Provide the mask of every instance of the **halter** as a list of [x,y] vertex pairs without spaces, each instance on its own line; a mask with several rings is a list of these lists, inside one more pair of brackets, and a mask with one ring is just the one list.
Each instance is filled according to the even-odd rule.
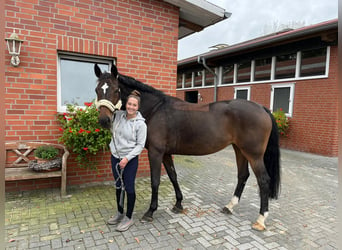
[[120,110],[120,109],[122,105],[121,99],[120,98],[116,105],[114,105],[111,101],[104,99],[98,100],[96,96],[95,105],[98,110],[101,106],[104,106],[108,108],[112,113],[116,110]]

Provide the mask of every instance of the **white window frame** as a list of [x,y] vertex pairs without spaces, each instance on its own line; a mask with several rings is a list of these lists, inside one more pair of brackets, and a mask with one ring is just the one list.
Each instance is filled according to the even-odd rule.
[[271,85],[271,92],[270,108],[271,112],[273,112],[274,96],[274,89],[279,88],[285,88],[289,87],[290,88],[289,111],[286,115],[288,117],[292,117],[293,113],[294,95],[295,87],[295,83],[288,83],[286,84],[275,84]]
[[250,86],[246,86],[244,87],[234,87],[234,99],[238,98],[237,97],[237,91],[242,90],[247,90],[247,100],[250,100]]
[[[84,61],[89,62],[100,63],[104,64],[108,63],[109,69],[108,71],[110,71],[110,66],[114,64],[116,64],[116,62],[115,58],[111,58],[101,57],[89,55],[81,55],[76,53],[62,52],[58,52],[57,73],[57,112],[64,112],[68,111],[66,105],[62,105],[62,99],[61,92],[62,94],[61,87],[61,69],[60,64],[62,59],[67,59],[77,61]],[[81,108],[85,108],[85,106],[78,106]],[[94,90],[96,86],[94,84]]]

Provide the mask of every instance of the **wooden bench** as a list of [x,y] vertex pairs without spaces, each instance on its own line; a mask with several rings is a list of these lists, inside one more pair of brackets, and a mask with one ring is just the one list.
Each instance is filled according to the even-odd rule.
[[[43,142],[5,142],[6,153],[5,176],[5,181],[13,181],[34,179],[53,178],[61,177],[61,196],[66,196],[66,179],[67,159],[69,155],[69,151],[63,145]],[[29,162],[34,159],[34,151],[38,146],[49,145],[54,147],[59,150],[60,157],[62,157],[62,166],[60,170],[48,172],[37,172],[29,168],[28,165]]]

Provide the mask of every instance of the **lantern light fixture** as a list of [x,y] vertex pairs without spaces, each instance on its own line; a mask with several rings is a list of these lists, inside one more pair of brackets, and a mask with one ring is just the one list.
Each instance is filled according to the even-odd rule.
[[15,67],[16,67],[19,65],[20,61],[19,57],[20,53],[21,45],[24,41],[25,40],[19,39],[17,32],[16,34],[14,29],[13,32],[10,36],[10,37],[5,39],[5,40],[7,43],[7,48],[9,52],[9,53],[12,57],[11,58],[11,65]]

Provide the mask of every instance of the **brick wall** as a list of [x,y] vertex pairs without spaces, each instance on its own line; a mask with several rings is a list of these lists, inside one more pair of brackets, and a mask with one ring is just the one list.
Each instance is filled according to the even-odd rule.
[[[281,147],[293,150],[301,151],[330,156],[337,156],[338,150],[338,89],[337,74],[338,70],[337,61],[337,46],[332,46],[330,51],[329,78],[277,82],[280,84],[285,83],[295,83],[295,91],[293,115],[290,121],[290,127],[288,139],[281,137]],[[270,106],[271,83],[246,85],[250,87],[251,100],[261,104],[269,108]],[[219,86],[217,92],[218,100],[228,100],[234,98],[234,86]],[[203,98],[203,103],[213,102],[214,88],[203,88],[197,89]],[[186,90],[177,90],[177,97],[184,99]]]
[[[178,10],[174,7],[161,1],[154,0],[130,1],[125,0],[79,1],[62,0],[58,1],[42,0],[7,0],[6,5],[6,37],[10,36],[14,27],[24,41],[20,58],[21,64],[16,68],[9,65],[10,55],[6,56],[5,82],[6,94],[5,106],[6,112],[6,141],[32,140],[56,142],[60,134],[58,129],[59,125],[56,120],[57,106],[57,50],[94,55],[116,57],[119,72],[132,76],[161,90],[170,95],[175,95],[175,88],[177,65],[178,20]],[[80,169],[75,166],[72,154],[68,162],[68,185],[113,179],[110,170],[109,153],[106,157],[99,156],[99,174]],[[27,189],[34,188],[40,185],[55,186],[55,180],[48,180],[43,183],[36,181],[17,183],[6,183],[6,187],[11,189],[15,186]],[[140,157],[139,175],[149,175],[146,151]]]

